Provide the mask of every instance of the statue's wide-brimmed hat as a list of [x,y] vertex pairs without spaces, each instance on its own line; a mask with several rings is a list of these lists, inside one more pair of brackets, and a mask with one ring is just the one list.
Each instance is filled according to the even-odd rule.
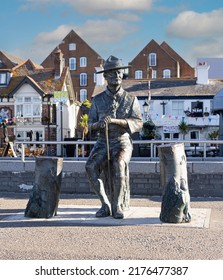
[[105,62],[103,66],[104,69],[97,72],[97,74],[102,73],[113,70],[123,69],[130,68],[130,66],[125,66],[123,65],[121,60],[111,55]]

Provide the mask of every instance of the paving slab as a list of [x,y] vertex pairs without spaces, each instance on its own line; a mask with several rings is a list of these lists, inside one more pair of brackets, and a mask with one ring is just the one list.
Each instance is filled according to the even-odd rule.
[[162,223],[159,218],[160,212],[160,207],[132,207],[127,211],[125,211],[125,219],[115,219],[110,216],[103,218],[96,218],[95,215],[96,211],[99,209],[98,206],[86,205],[85,206],[79,205],[59,205],[57,216],[48,219],[36,218],[30,218],[24,217],[24,212],[21,212],[7,216],[2,221],[8,222],[12,222],[23,223],[23,226],[29,226],[30,223],[36,223],[36,227],[39,223],[51,226],[55,224],[79,226],[150,226],[169,227],[202,228],[209,228],[210,222],[211,209],[207,208],[192,208],[191,211],[192,219],[190,223],[179,223],[175,224],[171,223]]

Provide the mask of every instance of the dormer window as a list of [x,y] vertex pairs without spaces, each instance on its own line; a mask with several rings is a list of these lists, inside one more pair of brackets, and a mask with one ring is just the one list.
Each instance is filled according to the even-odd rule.
[[7,74],[5,73],[0,73],[0,87],[2,85],[6,85],[7,81]]

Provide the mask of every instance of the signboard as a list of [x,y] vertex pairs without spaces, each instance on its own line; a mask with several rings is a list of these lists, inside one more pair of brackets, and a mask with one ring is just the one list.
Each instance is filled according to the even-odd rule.
[[163,126],[163,132],[166,133],[178,133],[179,131],[179,130],[178,126]]
[[55,103],[58,102],[66,103],[68,99],[68,93],[65,91],[54,91],[54,96],[53,100]]

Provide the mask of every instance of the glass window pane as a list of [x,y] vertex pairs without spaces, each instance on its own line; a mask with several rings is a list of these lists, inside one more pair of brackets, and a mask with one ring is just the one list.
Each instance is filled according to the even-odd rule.
[[87,74],[85,73],[81,73],[80,76],[80,86],[87,86]]
[[142,71],[141,70],[137,70],[136,72],[135,70],[135,79],[142,79]]
[[70,58],[69,61],[69,66],[70,70],[76,70],[76,58]]
[[87,58],[85,57],[80,57],[80,67],[86,67],[87,65]]
[[18,116],[22,117],[23,115],[23,105],[17,105],[16,108],[16,116]]
[[87,90],[86,89],[82,89],[81,91],[80,89],[80,102],[82,102],[86,100],[87,98]]
[[34,104],[33,107],[33,116],[40,116],[40,105]]
[[31,112],[31,106],[29,105],[24,105],[24,109],[23,107],[24,111],[24,117],[27,117],[32,115]]
[[69,50],[76,50],[76,44],[74,43],[70,43],[69,46]]
[[31,97],[25,97],[24,100],[24,102],[29,103],[27,102],[31,103]]
[[6,73],[1,73],[0,76],[0,84],[6,84]]
[[149,56],[149,66],[156,66],[156,53],[150,53]]

